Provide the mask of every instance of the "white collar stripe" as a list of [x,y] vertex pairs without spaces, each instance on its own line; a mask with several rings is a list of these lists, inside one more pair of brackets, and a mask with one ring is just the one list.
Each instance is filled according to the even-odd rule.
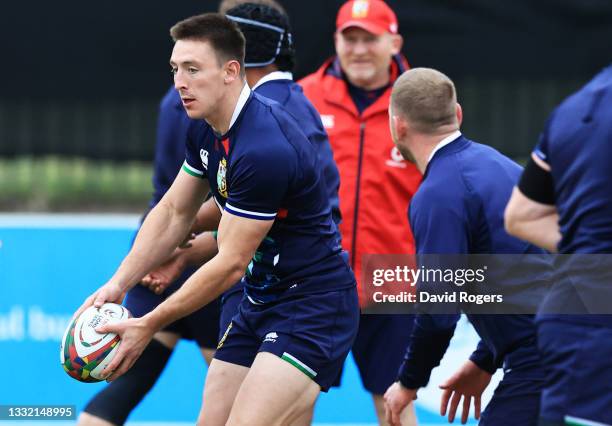
[[249,97],[251,90],[246,82],[239,96],[238,101],[232,115],[228,132],[230,128],[231,129],[245,105]]
[[454,141],[462,135],[460,131],[458,130],[457,130],[442,140],[435,146],[428,159],[428,163],[431,161],[437,151]]
[[260,79],[252,88],[253,91],[265,83],[270,81],[279,80],[289,80],[293,81],[293,75],[291,72],[279,71],[273,71]]

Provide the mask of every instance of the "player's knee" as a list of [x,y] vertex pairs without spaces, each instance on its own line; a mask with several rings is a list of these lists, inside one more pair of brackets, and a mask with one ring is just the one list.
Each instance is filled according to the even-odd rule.
[[81,423],[93,426],[108,426],[108,424],[121,425],[125,422],[129,414],[148,392],[157,380],[173,350],[166,347],[160,342],[153,340],[143,352],[140,358],[128,372],[116,380],[112,382],[90,400],[85,408],[84,421],[92,421],[99,419],[106,423]]

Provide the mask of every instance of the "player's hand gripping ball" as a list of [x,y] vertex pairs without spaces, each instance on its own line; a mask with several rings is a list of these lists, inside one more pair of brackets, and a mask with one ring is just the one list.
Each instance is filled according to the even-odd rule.
[[84,382],[98,382],[104,380],[106,375],[102,375],[104,369],[113,359],[120,344],[120,336],[114,333],[101,334],[94,331],[97,327],[107,323],[117,322],[131,317],[129,311],[121,305],[113,303],[105,303],[99,308],[92,306],[88,308],[71,322],[65,332],[62,340],[60,352],[60,361],[65,371],[74,379]]

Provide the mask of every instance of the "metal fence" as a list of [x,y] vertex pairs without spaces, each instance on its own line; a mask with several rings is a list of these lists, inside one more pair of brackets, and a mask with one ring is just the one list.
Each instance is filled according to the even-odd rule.
[[[42,103],[26,100],[7,102],[0,101],[0,157],[43,157],[51,155],[67,158],[85,158],[93,160],[107,160],[119,163],[134,161],[151,161],[153,157],[158,99],[135,99],[130,101],[74,102],[48,100]],[[488,80],[467,78],[457,82],[459,100],[463,107],[465,116],[464,131],[471,138],[494,147],[512,157],[521,157],[527,155],[536,142],[547,116],[558,103],[583,83],[576,80]]]

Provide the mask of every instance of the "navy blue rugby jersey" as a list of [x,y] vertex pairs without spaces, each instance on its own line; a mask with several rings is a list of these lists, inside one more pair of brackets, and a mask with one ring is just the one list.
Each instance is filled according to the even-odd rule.
[[[553,319],[575,323],[594,324],[612,327],[612,315],[596,315],[610,312],[611,289],[612,217],[612,65],[603,70],[581,89],[561,103],[551,115],[533,153],[550,165],[560,229],[562,237],[558,245],[558,253],[568,255],[557,258],[558,278],[542,306],[541,313],[557,313],[561,315],[541,315],[540,320]],[[567,315],[566,312],[584,313],[589,315]]]
[[559,224],[562,237],[558,247],[559,253],[612,253],[612,66],[605,69],[583,88],[563,102],[551,115],[533,153],[550,165],[554,186],[555,202],[559,217]]
[[338,193],[340,178],[338,169],[334,159],[330,143],[319,114],[312,104],[303,93],[301,86],[293,81],[291,73],[276,71],[265,76],[253,87],[253,91],[279,103],[298,120],[301,128],[304,133],[313,144],[318,153],[320,164],[332,210],[332,217],[335,223],[339,224],[341,220]]
[[[503,216],[505,207],[522,171],[520,166],[490,147],[473,142],[457,132],[444,140],[429,162],[421,184],[410,205],[409,218],[414,235],[417,254],[544,254],[543,250],[509,235],[504,228]],[[428,381],[431,370],[438,365],[447,347],[460,315],[460,306],[456,306],[456,315],[417,314],[410,345],[399,376],[403,384],[413,388],[424,386]],[[534,315],[467,315],[482,340],[471,359],[485,369],[494,370],[512,349],[532,342],[535,338]],[[510,290],[503,302],[520,306],[532,303],[531,310],[535,312],[538,302],[546,290],[545,285],[535,286],[534,280],[547,282],[549,270],[541,257],[527,257],[522,266],[528,268],[527,262],[534,262],[534,270],[543,272],[540,276],[504,274],[503,256],[497,256],[500,263],[494,270],[487,273],[487,280]],[[507,267],[515,267],[511,259]],[[529,293],[535,290],[539,292],[535,295]]]
[[355,281],[339,243],[339,235],[332,218],[330,204],[322,178],[317,151],[301,130],[297,121],[278,103],[252,92],[245,85],[231,121],[229,131],[223,135],[216,134],[206,123],[194,126],[188,139],[183,170],[191,175],[208,179],[215,202],[224,212],[255,220],[275,220],[274,224],[258,249],[242,280],[248,297],[253,303],[266,303],[294,295],[343,289],[355,286]]

